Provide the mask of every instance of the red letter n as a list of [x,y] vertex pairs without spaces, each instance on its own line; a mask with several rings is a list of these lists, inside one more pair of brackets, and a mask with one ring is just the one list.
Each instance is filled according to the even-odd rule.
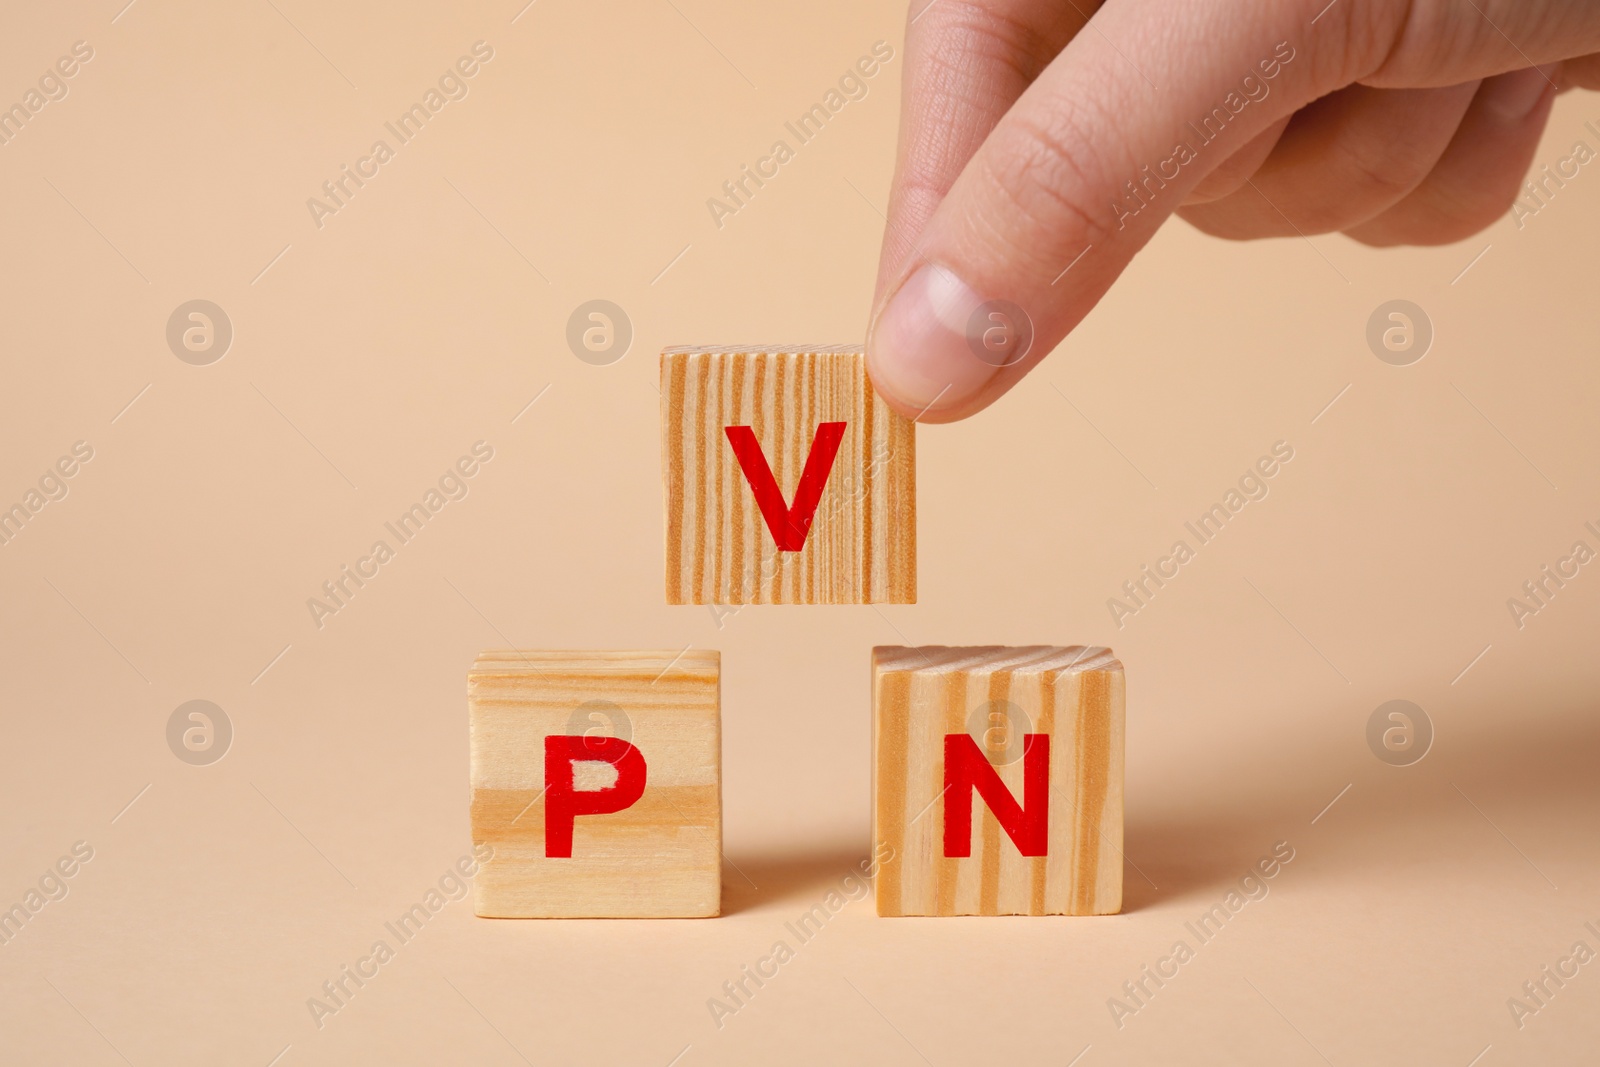
[[818,425],[791,505],[786,506],[779,487],[753,430],[748,426],[727,426],[725,431],[758,506],[779,550],[798,552],[803,548],[823,491],[846,428],[846,422],[826,422]]
[[962,732],[945,736],[944,853],[946,857],[969,857],[971,853],[972,789],[976,790],[1023,856],[1046,856],[1048,841],[1049,769],[1049,734],[1025,734],[1024,738],[1024,803],[1020,806],[971,736]]
[[[647,769],[642,753],[629,742],[618,738],[559,735],[547,735],[545,739],[545,856],[555,858],[571,858],[575,816],[615,813],[632,805],[640,798],[645,788]],[[574,763],[583,761],[600,761],[612,763],[618,776],[612,786],[598,790],[578,790],[574,788]]]

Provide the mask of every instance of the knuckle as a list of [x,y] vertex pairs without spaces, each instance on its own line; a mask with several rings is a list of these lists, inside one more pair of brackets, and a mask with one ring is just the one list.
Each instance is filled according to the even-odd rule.
[[937,0],[913,14],[907,43],[915,58],[907,68],[906,105],[902,139],[903,162],[897,182],[906,201],[930,209],[944,198],[965,163],[972,158],[1005,111],[1048,64],[1053,55],[1050,40],[992,0]]
[[1367,85],[1396,88],[1443,84],[1440,73],[1458,69],[1462,61],[1505,50],[1510,39],[1522,37],[1512,20],[1523,18],[1520,8],[1541,9],[1544,4],[1509,4],[1491,20],[1472,5],[1465,10],[1449,0],[1405,0],[1401,3],[1367,2],[1365,16],[1352,31],[1353,39],[1364,44],[1364,49],[1353,49],[1355,77]]
[[1351,145],[1345,152],[1344,166],[1340,168],[1350,183],[1342,196],[1353,201],[1386,205],[1402,198],[1414,189],[1426,176],[1432,161],[1412,158],[1409,153],[1394,150],[1399,146],[1384,144],[1375,147],[1375,151],[1364,150],[1361,145]]
[[1311,63],[1319,83],[1331,89],[1359,81],[1371,83],[1388,76],[1388,72],[1417,62],[1420,55],[1436,53],[1437,42],[1455,37],[1454,28],[1465,21],[1458,12],[1447,12],[1450,6],[1435,0],[1343,0],[1331,8],[1316,27],[1328,44],[1313,51]]
[[1037,26],[1010,13],[1000,5],[980,0],[937,0],[913,15],[908,35],[925,51],[928,59],[942,73],[975,82],[990,77],[986,72],[998,65],[1024,85],[1035,79],[1053,57],[1052,41]]
[[[1100,177],[1106,172],[1094,150],[1087,117],[1071,111],[1059,111],[1048,116],[1048,121],[1020,116],[1007,125],[1003,138],[989,154],[988,176],[994,188],[1032,228],[1054,246],[1098,243],[1110,236],[1112,218],[1093,207],[1091,196],[1106,184]],[[1057,247],[1047,256],[1053,261]]]

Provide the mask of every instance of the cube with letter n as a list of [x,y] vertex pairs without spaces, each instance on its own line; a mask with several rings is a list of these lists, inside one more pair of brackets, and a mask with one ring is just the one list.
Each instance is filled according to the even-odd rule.
[[813,604],[914,603],[916,599],[914,422],[892,411],[872,389],[860,348],[752,348],[668,349],[661,357],[662,441],[666,507],[666,600],[672,604]]
[[690,917],[719,915],[721,848],[719,653],[689,649],[681,652],[485,652],[468,675],[471,775],[471,822],[474,845],[493,848],[474,882],[476,913],[488,917]]
[[879,915],[1094,915],[1120,911],[1122,890],[1124,679],[1122,667],[1108,649],[1077,646],[965,647],[924,646],[874,648],[874,837],[880,858],[874,884]]

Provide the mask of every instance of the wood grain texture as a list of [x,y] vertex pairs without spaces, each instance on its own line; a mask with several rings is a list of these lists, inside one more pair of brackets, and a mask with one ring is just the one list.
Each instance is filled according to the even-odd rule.
[[[666,504],[666,599],[670,604],[791,604],[914,603],[916,598],[916,542],[914,422],[891,411],[871,388],[860,348],[668,349],[661,357],[663,468]],[[781,552],[762,516],[724,431],[727,426],[751,426],[786,502],[791,502],[819,423],[845,421],[846,430],[803,549]]]
[[[721,818],[720,775],[720,659],[717,651],[682,652],[484,652],[468,674],[471,769],[471,823],[474,844],[494,848],[474,884],[476,913],[487,917],[702,917],[720,913]],[[640,750],[647,767],[645,790],[635,804],[614,813],[576,816],[570,858],[545,856],[545,736],[591,733],[623,738]],[[585,761],[573,764],[576,788],[603,788],[616,781],[616,770],[603,762]]]
[[[874,836],[884,855],[874,881],[879,915],[1092,915],[1118,912],[1122,895],[1124,680],[1122,667],[1108,649],[1077,646],[973,647],[876,647],[873,654],[874,726]],[[1044,855],[1024,857],[976,791],[972,792],[971,856],[951,859],[944,855],[945,783],[944,738],[949,733],[969,733],[1019,804],[1024,799],[1022,734],[1049,734],[1048,848]]]

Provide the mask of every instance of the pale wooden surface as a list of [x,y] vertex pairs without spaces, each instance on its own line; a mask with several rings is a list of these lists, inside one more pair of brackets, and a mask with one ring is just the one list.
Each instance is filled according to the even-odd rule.
[[[871,388],[860,349],[814,347],[809,349],[668,349],[661,358],[662,442],[666,503],[666,595],[668,603],[914,603],[916,598],[916,547],[914,422],[891,411]],[[803,550],[779,552],[724,433],[727,426],[749,425],[760,444],[786,502],[791,502],[818,423],[843,420],[848,425]]]
[[[719,652],[692,650],[684,652],[484,652],[468,675],[471,769],[471,824],[474,844],[495,849],[474,883],[476,914],[493,917],[698,917],[719,915],[721,845]],[[574,709],[595,700],[611,701],[628,717],[627,739],[641,751],[648,770],[641,799],[620,812],[576,817],[571,858],[547,858],[544,847],[544,737],[569,731]],[[606,784],[614,769],[575,763],[577,786]]]
[[[874,728],[874,838],[877,848],[890,850],[874,881],[879,915],[1107,914],[1120,910],[1122,895],[1124,679],[1121,664],[1104,648],[1044,646],[927,647],[876,647],[873,652]],[[972,794],[972,844],[969,858],[944,857],[944,736],[968,732],[975,708],[983,721],[991,701],[1008,701],[1026,716],[1024,731],[1051,735],[1048,851],[1045,856],[1023,857],[975,790]],[[1020,804],[1023,798],[1023,761],[997,754],[999,776]],[[1004,735],[972,732],[982,750],[1004,749]]]

